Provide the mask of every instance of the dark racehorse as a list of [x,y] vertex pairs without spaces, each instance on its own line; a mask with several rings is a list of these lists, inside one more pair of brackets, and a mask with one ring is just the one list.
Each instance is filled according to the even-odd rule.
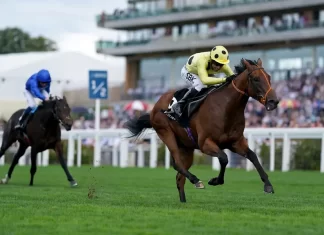
[[15,126],[18,122],[19,117],[21,116],[24,110],[20,109],[13,114],[8,121],[4,129],[2,145],[0,149],[0,157],[2,157],[7,149],[15,142],[19,141],[19,148],[13,159],[12,163],[6,176],[0,183],[7,183],[11,177],[12,173],[20,158],[25,152],[28,147],[31,146],[31,167],[30,172],[31,176],[30,181],[30,185],[32,186],[37,167],[36,162],[36,158],[38,153],[48,149],[53,149],[55,152],[71,186],[77,186],[77,182],[73,178],[70,173],[63,157],[63,146],[61,140],[61,132],[60,123],[64,126],[67,131],[71,130],[73,121],[70,115],[70,108],[65,97],[63,99],[56,97],[55,98],[51,97],[49,101],[44,101],[39,105],[37,110],[30,119],[26,127],[25,133],[14,129]]
[[174,121],[169,119],[161,110],[166,110],[175,92],[164,93],[158,101],[150,114],[146,114],[136,119],[131,120],[126,123],[126,126],[134,136],[138,137],[145,128],[154,128],[159,137],[167,146],[171,154],[172,165],[178,173],[176,177],[176,184],[178,189],[181,203],[186,201],[184,186],[186,178],[199,189],[204,188],[203,184],[196,175],[192,174],[189,170],[193,162],[193,153],[195,149],[199,149],[204,153],[208,155],[218,157],[221,168],[218,177],[213,178],[207,183],[214,186],[224,184],[224,180],[225,170],[228,163],[228,158],[222,149],[228,149],[250,160],[254,165],[264,183],[264,191],[267,193],[274,193],[273,187],[269,180],[268,176],[260,164],[256,155],[248,146],[247,142],[243,134],[245,127],[245,119],[244,112],[249,96],[257,100],[265,106],[268,111],[275,109],[279,101],[278,100],[275,92],[271,86],[270,75],[263,69],[261,60],[253,61],[242,59],[241,64],[234,67],[237,73],[235,79],[230,83],[225,85],[221,88],[210,93],[202,103],[197,111],[192,116],[189,124],[190,132]]

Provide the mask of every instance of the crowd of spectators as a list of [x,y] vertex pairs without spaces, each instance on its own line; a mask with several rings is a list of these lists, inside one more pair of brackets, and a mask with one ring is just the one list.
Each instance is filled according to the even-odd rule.
[[[245,110],[246,122],[246,127],[324,127],[324,69],[318,68],[307,74],[300,74],[295,76],[291,76],[288,70],[286,79],[277,81],[272,81],[272,85],[275,90],[280,101],[277,109],[269,112],[265,110],[264,106],[254,99],[250,98]],[[124,110],[125,105],[116,104],[110,109],[101,111],[101,128],[122,128],[124,123],[130,118],[145,112],[151,111],[141,108]],[[74,120],[74,124],[73,129],[94,129],[94,124],[93,115],[83,114],[79,114]],[[128,91],[128,96],[130,100],[142,99],[143,95],[143,91],[139,87]],[[158,88],[155,90],[149,90],[150,96],[154,96],[151,107],[156,100],[168,89],[165,88]],[[0,128],[2,129],[4,121],[0,120]],[[93,114],[94,110],[90,108],[89,113]]]
[[[302,74],[294,76],[290,76],[288,71],[286,80],[274,81],[273,80],[272,85],[276,92],[280,102],[276,110],[269,112],[265,110],[264,106],[257,101],[251,98],[249,100],[245,111],[246,121],[246,127],[320,127],[324,126],[324,73],[323,69],[318,68],[308,74]],[[135,115],[136,112],[145,112],[145,110],[132,110],[124,111],[122,106],[117,105],[112,109],[106,112],[106,114],[102,116],[101,125],[102,128],[121,128],[127,119]],[[93,128],[94,124],[94,120],[86,120],[82,117],[74,122],[74,128]],[[137,93],[135,88],[130,95],[131,99],[135,99],[140,97],[140,93]],[[161,88],[159,93],[154,93],[158,98],[165,89]]]
[[[307,128],[314,127],[324,127],[324,70],[319,68],[308,74],[303,74],[292,76],[287,71],[287,79],[273,82],[272,85],[275,90],[280,101],[279,105],[277,109],[269,112],[265,110],[264,106],[254,99],[250,98],[245,110],[246,122],[246,127],[275,127],[279,128],[288,127],[292,128],[297,127]],[[101,128],[123,128],[123,124],[130,118],[140,115],[145,112],[150,111],[150,109],[146,110],[142,108],[135,108],[126,111],[122,105],[116,105],[111,109],[101,111]],[[94,120],[81,116],[75,119],[73,129],[94,129]],[[105,146],[112,146],[120,141],[115,138],[103,138],[101,143]],[[93,145],[94,138],[83,139],[83,145]],[[138,98],[139,94],[134,92],[134,99]]]
[[309,74],[302,74],[296,77],[290,77],[288,72],[287,79],[276,82],[273,82],[273,86],[276,91],[277,95],[280,99],[279,107],[275,110],[268,113],[261,104],[254,100],[249,100],[248,104],[245,111],[246,118],[246,126],[249,127],[324,127],[324,73],[322,69],[318,68]]
[[[278,128],[289,127],[293,128],[298,127],[305,128],[320,127],[324,127],[324,70],[319,68],[307,74],[303,74],[291,76],[288,70],[286,80],[272,81],[272,85],[275,90],[280,101],[277,109],[269,112],[265,110],[264,106],[254,99],[250,98],[245,110],[246,122],[246,127],[274,127]],[[102,110],[100,128],[123,128],[124,123],[132,117],[141,115],[142,113],[149,112],[153,105],[146,109],[137,106],[133,108],[125,110],[125,105],[115,104],[112,109]],[[79,114],[77,118],[74,118],[74,122],[73,129],[94,129],[93,109],[91,109],[88,114]],[[118,144],[119,138],[102,138],[102,146],[112,146]],[[94,138],[86,138],[82,140],[83,145],[93,146],[94,142]],[[2,129],[4,121],[0,120],[0,128]],[[140,95],[135,92],[133,95],[137,96]]]

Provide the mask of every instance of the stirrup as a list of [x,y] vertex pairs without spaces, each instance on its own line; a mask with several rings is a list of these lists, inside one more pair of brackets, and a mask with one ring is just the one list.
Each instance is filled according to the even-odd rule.
[[167,114],[171,114],[174,113],[172,109],[167,109],[169,110],[165,110],[163,113]]
[[16,125],[14,128],[15,130],[19,130],[19,131],[23,130],[23,127],[19,125],[20,126]]
[[22,124],[21,123],[17,123],[14,127],[15,129],[20,128],[21,128]]

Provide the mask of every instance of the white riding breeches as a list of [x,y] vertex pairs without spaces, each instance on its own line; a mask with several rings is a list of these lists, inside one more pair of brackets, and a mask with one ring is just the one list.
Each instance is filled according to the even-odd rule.
[[193,87],[198,91],[199,91],[203,88],[206,88],[207,86],[203,84],[198,75],[188,72],[188,69],[187,71],[186,66],[182,66],[184,67],[181,70],[181,78],[185,80],[186,84],[187,84],[192,87]]
[[[24,93],[25,96],[29,107],[31,108],[35,108],[37,105],[34,99],[34,96],[27,90],[25,90]],[[42,94],[47,98],[49,97],[49,95],[47,91],[46,90],[42,90]]]

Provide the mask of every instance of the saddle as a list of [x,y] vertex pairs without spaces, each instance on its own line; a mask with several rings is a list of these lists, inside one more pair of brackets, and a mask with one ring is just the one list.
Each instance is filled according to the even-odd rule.
[[19,135],[25,142],[26,143],[29,145],[30,144],[30,140],[28,136],[26,131],[27,129],[27,127],[30,122],[38,109],[39,106],[35,106],[37,107],[35,108],[29,112],[29,115],[28,113],[26,118],[25,116],[25,118],[22,122],[23,128],[19,129]]
[[[206,88],[203,88],[195,97],[188,99],[188,101],[184,104],[182,112],[182,116],[178,119],[174,112],[168,113],[164,113],[167,111],[163,111],[164,114],[168,116],[169,119],[176,121],[183,127],[185,128],[189,126],[189,123],[192,116],[199,108],[202,103],[210,93],[214,92],[218,90],[227,85],[227,83],[221,83],[223,84],[210,86]],[[173,98],[170,103],[168,111],[172,110],[171,108],[173,104],[179,101],[186,93],[188,88],[182,88],[184,89],[177,90],[174,94]]]

